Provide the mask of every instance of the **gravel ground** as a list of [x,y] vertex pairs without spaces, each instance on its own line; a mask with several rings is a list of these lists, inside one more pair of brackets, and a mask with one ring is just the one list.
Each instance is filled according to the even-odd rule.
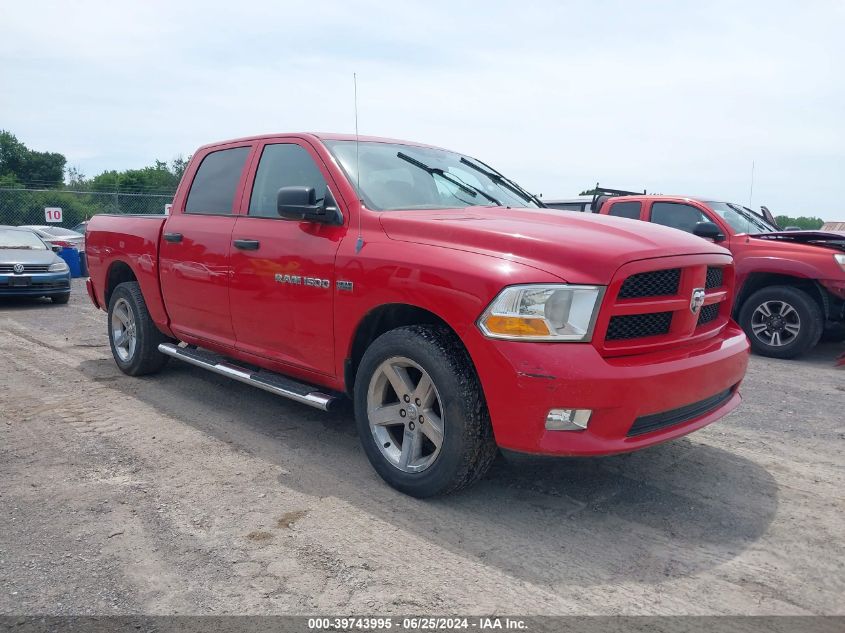
[[823,345],[799,362],[752,358],[741,408],[725,419],[686,438],[634,454],[599,459],[499,460],[483,482],[457,495],[423,502],[386,488],[371,469],[358,445],[350,407],[328,415],[174,361],[158,376],[132,379],[117,371],[107,345],[104,314],[91,307],[80,282],[68,307],[37,300],[0,302],[0,587],[1,614],[456,614],[845,614],[845,532],[843,528],[845,371],[832,367],[841,346]]

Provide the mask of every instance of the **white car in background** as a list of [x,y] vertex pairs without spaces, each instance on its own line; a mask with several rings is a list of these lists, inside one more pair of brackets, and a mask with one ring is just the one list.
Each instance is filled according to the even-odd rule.
[[581,212],[590,212],[593,197],[588,195],[564,199],[542,200],[546,207],[562,210]]
[[39,237],[50,245],[54,245],[62,247],[72,247],[77,249],[80,253],[85,252],[85,236],[75,231],[58,226],[42,225],[25,225],[20,227],[31,230],[36,233]]

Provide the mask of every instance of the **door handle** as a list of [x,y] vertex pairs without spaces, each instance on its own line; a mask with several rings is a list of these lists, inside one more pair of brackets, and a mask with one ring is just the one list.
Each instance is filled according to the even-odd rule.
[[233,243],[235,247],[241,250],[256,250],[259,248],[260,244],[259,240],[249,239],[234,239]]
[[177,243],[183,241],[183,236],[181,233],[177,233],[165,232],[163,236],[166,241],[173,243]]

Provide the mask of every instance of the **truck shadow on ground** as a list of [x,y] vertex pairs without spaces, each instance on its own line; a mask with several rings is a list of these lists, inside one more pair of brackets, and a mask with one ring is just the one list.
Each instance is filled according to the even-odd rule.
[[44,297],[0,297],[0,312],[14,312],[44,309],[68,309],[67,304],[54,304],[51,299]]
[[139,399],[173,421],[182,423],[286,469],[279,481],[267,481],[268,489],[280,484],[317,498],[335,497],[402,531],[384,531],[385,548],[406,532],[472,560],[533,583],[573,587],[623,581],[655,583],[687,576],[721,565],[750,547],[765,533],[778,508],[778,487],[772,476],[755,462],[707,443],[709,432],[715,437],[737,419],[737,414],[694,436],[628,455],[585,459],[499,458],[483,481],[466,491],[447,497],[420,501],[393,491],[376,476],[359,447],[350,405],[334,413],[323,413],[185,365],[171,363],[160,375],[146,379],[123,378],[110,359],[81,362],[80,369],[85,376]]

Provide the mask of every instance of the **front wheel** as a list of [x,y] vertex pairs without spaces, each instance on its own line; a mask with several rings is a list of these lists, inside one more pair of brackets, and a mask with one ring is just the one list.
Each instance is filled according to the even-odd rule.
[[823,327],[823,319],[820,307],[814,299],[802,290],[788,286],[771,286],[757,291],[744,302],[739,314],[739,323],[750,339],[751,347],[756,353],[774,358],[789,359],[804,353],[817,344],[821,336]]
[[139,284],[135,282],[124,282],[117,286],[110,297],[108,312],[108,331],[110,344],[114,359],[120,370],[133,377],[158,372],[170,358],[158,351],[158,345],[169,340],[154,324],[147,309]]
[[50,298],[54,304],[68,304],[70,297],[70,293],[65,293],[63,294],[51,295]]
[[475,370],[459,339],[446,328],[431,326],[408,326],[389,331],[374,341],[364,354],[357,373],[354,398],[357,428],[365,453],[378,474],[389,484],[402,492],[418,498],[453,492],[474,482],[486,472],[497,451],[487,410]]

